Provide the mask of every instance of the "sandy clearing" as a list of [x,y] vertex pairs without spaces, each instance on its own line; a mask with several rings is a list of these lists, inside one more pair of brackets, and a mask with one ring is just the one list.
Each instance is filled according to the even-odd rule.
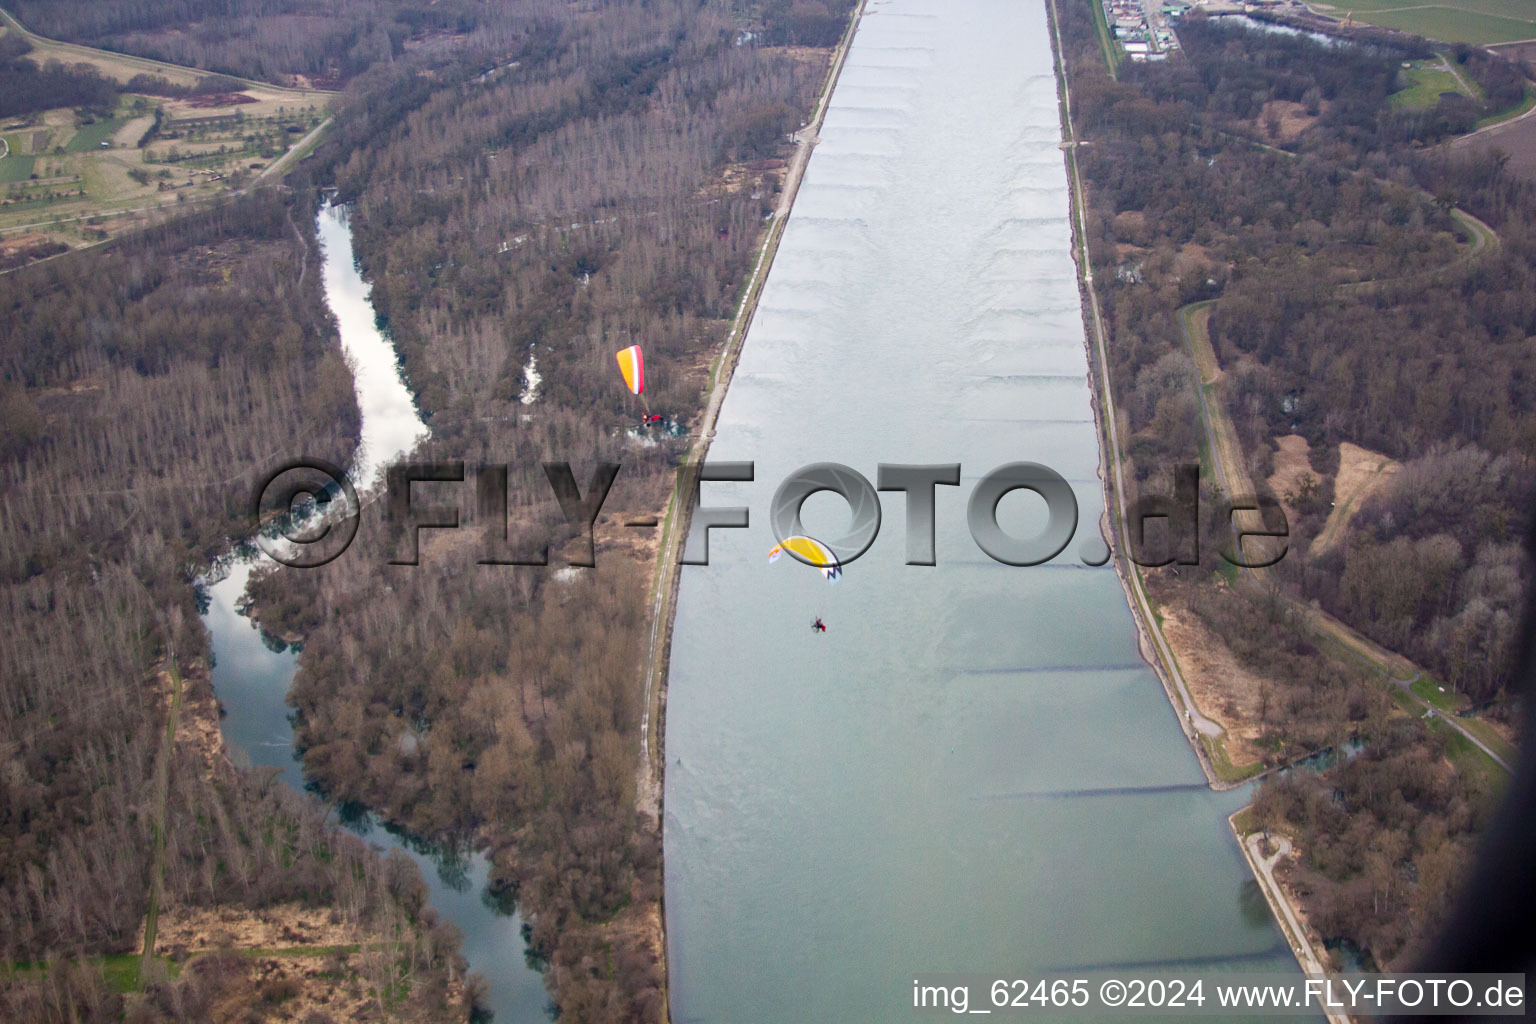
[[1278,133],[1274,140],[1281,142],[1290,142],[1315,123],[1320,115],[1309,115],[1304,105],[1298,102],[1279,100],[1272,100],[1264,104],[1256,123],[1258,129],[1267,136],[1267,122],[1272,114],[1278,121]]
[[1334,507],[1312,547],[1313,556],[1322,554],[1341,538],[1349,520],[1371,496],[1381,491],[1400,468],[1400,464],[1384,455],[1367,450],[1350,442],[1340,444],[1340,467],[1334,482]]
[[1259,710],[1262,679],[1238,661],[1224,642],[1193,613],[1169,603],[1160,607],[1163,634],[1173,651],[1199,711],[1222,725],[1227,731],[1222,741],[1230,762],[1240,768],[1262,759],[1257,742],[1260,735]]
[[182,701],[175,740],[179,749],[195,751],[202,764],[204,776],[211,779],[227,759],[219,717],[219,705],[210,680],[208,667],[198,660],[186,666],[183,672]]
[[[396,953],[339,921],[341,916],[327,909],[283,904],[257,911],[229,908],[168,907],[161,914],[156,946],[157,955],[181,958],[228,948],[239,952],[247,973],[210,1012],[208,1019],[216,1024],[248,1020],[251,1005],[265,1005],[264,1020],[302,1022],[318,1011],[326,1020],[413,1019],[379,1014],[377,1000],[365,979],[382,975],[379,960],[394,960]],[[462,1002],[464,994],[455,976],[451,996]],[[289,986],[284,994],[268,996],[275,983]],[[465,1019],[456,1013],[450,1019]]]
[[283,948],[307,945],[336,946],[360,943],[364,937],[356,928],[346,924],[328,908],[313,908],[294,903],[276,905],[259,911],[227,906],[211,908],[168,906],[161,913],[157,926],[156,953],[163,956],[179,946],[192,953],[230,946],[240,949]]
[[127,122],[115,132],[112,138],[113,146],[117,148],[130,148],[135,147],[144,134],[154,123],[153,115],[147,115],[142,117],[135,118]]
[[1309,477],[1316,479],[1309,462],[1309,445],[1305,438],[1299,435],[1292,434],[1275,438],[1277,449],[1273,461],[1273,471],[1266,482],[1270,492],[1279,498],[1289,520],[1294,523],[1298,517],[1287,497],[1299,492],[1304,481]]

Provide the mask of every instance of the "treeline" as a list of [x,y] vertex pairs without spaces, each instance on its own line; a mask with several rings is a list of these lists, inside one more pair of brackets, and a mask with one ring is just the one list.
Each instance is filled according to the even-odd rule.
[[836,0],[773,0],[761,6],[762,38],[767,44],[830,48],[836,46],[847,27],[850,4]]
[[[1390,94],[1398,60],[1413,50],[1338,46],[1195,19],[1181,25],[1188,61],[1129,66],[1125,83],[1086,73],[1077,87],[1079,127],[1095,142],[1079,156],[1096,201],[1089,239],[1094,261],[1103,266],[1115,344],[1110,361],[1131,426],[1127,447],[1138,480],[1199,457],[1203,428],[1179,307],[1219,296],[1208,325],[1223,373],[1222,394],[1258,482],[1271,474],[1274,437],[1295,433],[1307,438],[1320,488],[1280,569],[1301,592],[1387,647],[1400,650],[1480,701],[1503,688],[1523,577],[1517,545],[1533,481],[1528,455],[1536,444],[1536,256],[1531,191],[1508,176],[1494,153],[1451,161],[1392,144]],[[1307,544],[1325,518],[1343,440],[1410,464],[1391,492],[1357,518],[1349,539],[1316,563],[1306,557]],[[1263,121],[1276,100],[1315,110],[1300,133],[1273,146]],[[1483,241],[1450,214],[1458,203],[1487,218],[1499,238]],[[1458,490],[1442,500],[1404,492],[1426,486]],[[1467,63],[1485,69],[1513,66],[1488,56]],[[1488,567],[1502,559],[1514,579]]]
[[121,92],[161,96],[169,98],[236,92],[242,89],[243,83],[237,79],[224,75],[203,75],[191,86],[174,83],[162,76],[140,73],[128,80],[121,88]]
[[[1438,98],[1434,104],[1420,109],[1390,105],[1387,97],[1412,84],[1402,66],[1405,61],[1435,58],[1436,51],[1428,42],[1414,37],[1360,27],[1341,36],[1350,43],[1322,44],[1308,35],[1253,31],[1226,18],[1209,18],[1196,11],[1179,22],[1179,39],[1190,59],[1185,65],[1126,65],[1127,77],[1159,101],[1180,100],[1200,110],[1247,121],[1259,117],[1265,105],[1276,100],[1301,104],[1309,115],[1324,117],[1324,129],[1285,147],[1304,151],[1320,149],[1331,141],[1347,141],[1351,151],[1334,153],[1334,159],[1353,160],[1386,147],[1428,145],[1471,130],[1480,118],[1518,105],[1524,97],[1525,70],[1517,63],[1480,48],[1458,45],[1450,51],[1458,72],[1483,94],[1475,99],[1459,94]],[[1189,91],[1189,75],[1198,75],[1203,87]],[[1252,45],[1254,35],[1265,36],[1259,49]]]
[[503,52],[523,21],[561,7],[548,0],[494,6],[470,0],[124,0],[87,4],[56,0],[20,0],[11,9],[30,30],[46,36],[183,65],[284,84],[294,84],[294,76],[304,76],[317,86],[337,87],[373,66],[405,57],[409,51],[440,61],[452,57]]
[[[339,561],[311,573],[277,573],[252,585],[259,617],[270,627],[306,631],[293,694],[306,768],[333,796],[363,802],[419,834],[471,837],[491,850],[497,882],[516,895],[564,1020],[653,1021],[662,1015],[659,823],[637,793],[649,583],[656,564],[655,538],[617,525],[626,515],[662,509],[682,445],[639,432],[640,405],[619,382],[613,353],[634,342],[645,346],[649,409],[695,424],[710,358],[718,352],[778,187],[777,176],[747,165],[787,152],[786,135],[803,120],[826,69],[762,45],[737,45],[745,26],[708,7],[674,2],[611,7],[595,20],[564,10],[526,19],[522,39],[506,49],[518,63],[482,77],[482,66],[425,79],[405,65],[376,69],[355,83],[339,112],[335,139],[310,164],[349,200],[359,258],[433,433],[423,456],[508,464],[509,549],[534,554],[549,545],[549,568],[483,564],[473,485],[417,485],[418,493],[459,501],[468,528],[451,535],[424,531],[419,566],[391,566],[402,524],[382,522],[383,502],[368,508],[355,545]],[[584,494],[597,462],[623,464],[597,527],[596,569],[562,567],[582,546],[570,544],[541,463],[569,459]],[[527,390],[530,359],[542,379],[536,395]]]
[[1296,839],[1301,862],[1281,868],[1290,888],[1303,894],[1310,922],[1329,942],[1345,942],[1368,954],[1378,969],[1407,969],[1424,940],[1435,934],[1453,898],[1462,866],[1470,861],[1480,829],[1487,823],[1491,796],[1478,781],[1447,769],[1447,738],[1399,715],[1378,674],[1346,655],[1328,652],[1296,610],[1275,592],[1249,587],[1167,588],[1162,579],[1163,598],[1186,601],[1258,679],[1259,742],[1281,763],[1315,750],[1326,750],[1337,766],[1328,771],[1294,770],[1268,780],[1255,795],[1254,818],[1260,829],[1285,831]]
[[[1458,93],[1440,96],[1434,104],[1423,110],[1402,109],[1395,112],[1388,121],[1394,141],[1412,143],[1431,143],[1472,131],[1483,117],[1518,106],[1523,101],[1527,80],[1525,68],[1516,62],[1482,48],[1457,43],[1449,53],[1456,65],[1453,70],[1476,87],[1482,96],[1474,98]],[[1409,83],[1404,75],[1399,84],[1405,88]]]
[[[1108,282],[1104,298],[1116,336],[1110,366],[1130,418],[1129,452],[1139,479],[1197,457],[1203,429],[1184,330],[1176,311],[1189,303],[1223,297],[1212,318],[1217,341],[1228,322],[1270,338],[1288,338],[1317,301],[1331,301],[1351,282],[1409,278],[1442,268],[1456,258],[1453,220],[1414,187],[1355,172],[1353,151],[1344,145],[1376,117],[1361,112],[1384,102],[1396,55],[1370,56],[1277,34],[1216,26],[1196,19],[1181,24],[1181,37],[1189,39],[1189,60],[1156,65],[1127,65],[1127,81],[1117,82],[1082,55],[1075,64],[1074,103],[1077,128],[1094,143],[1078,155],[1093,198],[1087,238],[1091,257]],[[1269,144],[1261,120],[1276,101],[1317,105],[1306,130],[1288,145],[1307,151],[1298,157]],[[1234,416],[1241,424],[1251,418],[1246,399],[1259,380],[1274,381],[1262,348],[1251,362],[1234,362],[1224,349],[1222,368],[1246,390]],[[1291,387],[1278,385],[1254,411],[1278,421],[1287,418]],[[1308,403],[1321,416],[1347,406]],[[1259,431],[1263,445],[1277,432],[1267,421]],[[1330,340],[1337,347],[1354,342],[1346,333]]]
[[1302,103],[1313,116],[1328,106],[1327,123],[1337,133],[1368,131],[1377,124],[1386,98],[1395,89],[1402,61],[1432,56],[1428,44],[1415,44],[1402,37],[1370,46],[1323,46],[1305,35],[1257,31],[1224,18],[1210,18],[1197,11],[1180,20],[1177,33],[1189,61],[1160,65],[1126,64],[1127,81],[1133,81],[1144,95],[1161,103],[1181,103],[1201,112],[1247,121],[1258,117],[1264,104],[1276,100]]
[[1328,941],[1348,943],[1368,956],[1367,966],[1382,970],[1407,970],[1444,923],[1465,866],[1473,860],[1478,832],[1488,823],[1488,794],[1476,791],[1462,775],[1444,770],[1445,741],[1439,733],[1427,733],[1410,719],[1387,721],[1366,749],[1327,774],[1295,772],[1261,786],[1253,807],[1260,827],[1284,830],[1296,837],[1302,860],[1281,870],[1289,887],[1303,895],[1311,925]]
[[[1206,440],[1198,389],[1211,380],[1195,370],[1181,312],[1205,299],[1221,376],[1206,391],[1236,425],[1249,476],[1262,488],[1275,468],[1276,438],[1300,434],[1308,443],[1311,484],[1293,493],[1290,550],[1264,587],[1197,570],[1154,569],[1148,582],[1162,603],[1198,614],[1254,678],[1253,724],[1266,763],[1323,747],[1354,755],[1329,772],[1295,772],[1264,786],[1256,808],[1263,823],[1296,836],[1302,856],[1289,881],[1325,939],[1355,945],[1382,967],[1403,966],[1441,918],[1490,799],[1482,782],[1451,767],[1445,733],[1398,712],[1381,677],[1336,654],[1301,610],[1311,601],[1375,640],[1416,660],[1448,687],[1484,700],[1503,694],[1528,567],[1517,543],[1529,512],[1536,422],[1536,277],[1529,189],[1508,176],[1497,153],[1454,161],[1427,147],[1455,129],[1440,115],[1408,112],[1391,105],[1402,61],[1427,55],[1414,41],[1372,39],[1369,45],[1333,45],[1192,16],[1179,24],[1186,59],[1124,66],[1118,82],[1105,70],[1088,2],[1060,5],[1078,129],[1091,145],[1075,150],[1090,193],[1087,242],[1111,330],[1110,362],[1136,485],[1166,490],[1169,466],[1201,458]],[[1358,511],[1341,540],[1315,558],[1310,547],[1330,512],[1342,441],[1387,454],[1404,465],[1390,485]],[[1488,54],[1458,52],[1461,68],[1499,105],[1516,95],[1514,66]],[[1496,239],[1458,213],[1458,207],[1492,225]]]
[[1432,161],[1416,164],[1425,187],[1490,215],[1499,242],[1427,281],[1415,273],[1362,289],[1323,289],[1299,267],[1274,268],[1262,276],[1235,275],[1210,323],[1224,362],[1244,367],[1233,380],[1240,427],[1251,450],[1279,434],[1298,433],[1326,453],[1346,439],[1404,462],[1405,470],[1352,521],[1347,541],[1316,561],[1294,560],[1283,567],[1308,596],[1377,641],[1425,665],[1453,689],[1481,702],[1500,696],[1507,683],[1527,568],[1519,544],[1536,478],[1530,458],[1536,444],[1536,239],[1528,226],[1536,212],[1536,193],[1505,179],[1497,157],[1489,154],[1483,174],[1503,199],[1478,194],[1477,176]]
[[1477,446],[1436,446],[1423,456],[1408,461],[1383,494],[1367,503],[1351,523],[1347,544],[1300,568],[1304,591],[1375,640],[1427,667],[1454,693],[1464,693],[1479,703],[1503,696],[1509,684],[1529,569],[1519,540],[1521,524],[1530,513],[1531,471],[1524,455],[1492,455]]
[[[458,931],[427,904],[427,890],[414,864],[401,853],[383,860],[361,840],[327,824],[312,800],[274,783],[238,779],[225,767],[209,778],[196,751],[181,750],[167,828],[166,892],[169,906],[184,909],[211,906],[261,908],[284,904],[329,908],[332,921],[380,946],[354,957],[340,952],[327,967],[333,992],[352,990],[382,1007],[382,1019],[411,1020],[469,1016],[455,986],[465,976]],[[258,989],[251,976],[252,959],[232,946],[196,954],[174,948],[162,951],[178,967],[175,978],[147,976],[143,994],[124,997],[71,939],[70,932],[107,924],[114,914],[130,940],[143,919],[142,893],[152,839],[146,830],[137,829],[112,837],[119,844],[107,851],[65,844],[52,855],[57,867],[49,884],[33,890],[33,906],[0,908],[1,954],[30,967],[0,983],[0,1016],[12,1022],[127,1019],[140,1024],[201,1023],[227,1015],[230,1004],[246,1007],[247,1020],[269,1019],[261,1010],[298,990]],[[86,922],[68,919],[83,906],[92,910]],[[153,789],[149,778],[133,778],[145,793]],[[107,949],[128,951],[120,941]]]
[[[110,246],[0,276],[0,622],[0,892],[0,959],[52,966],[5,976],[0,1013],[8,1021],[118,1019],[126,1004],[82,958],[131,952],[145,917],[158,816],[156,773],[169,778],[164,885],[169,904],[259,907],[289,900],[329,906],[369,931],[408,921],[411,943],[428,942],[409,983],[442,1012],[446,978],[458,969],[453,936],[431,930],[417,889],[397,865],[386,868],[360,844],[323,829],[318,813],[193,744],[162,745],[171,697],[168,658],[184,671],[187,698],[200,694],[211,713],[206,639],[196,617],[192,580],[225,544],[248,529],[247,495],[271,460],[301,449],[342,460],[354,445],[359,420],[350,380],[321,300],[308,200],[264,192],[127,237]],[[154,989],[133,1010],[135,1020],[201,1020],[212,992],[197,971]]]
[[94,65],[83,62],[68,66],[52,59],[40,65],[26,54],[33,52],[30,43],[16,33],[0,36],[0,117],[10,117],[63,107],[71,107],[89,110],[99,116],[107,116],[116,106],[119,93],[135,93],[175,98],[239,91],[243,84],[236,79],[221,75],[203,76],[192,86],[174,83],[164,77],[141,73],[122,84],[103,75]]
[[78,107],[102,110],[111,108],[116,102],[117,86],[89,64],[66,66],[53,59],[40,66],[26,56],[31,50],[30,44],[12,32],[0,37],[0,117],[11,117],[59,107]]

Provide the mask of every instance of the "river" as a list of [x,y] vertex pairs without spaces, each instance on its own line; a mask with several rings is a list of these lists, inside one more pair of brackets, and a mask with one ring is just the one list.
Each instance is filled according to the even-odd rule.
[[[212,685],[227,714],[221,728],[233,756],[259,767],[277,767],[284,782],[301,792],[307,785],[293,745],[293,729],[286,697],[297,666],[297,651],[262,633],[238,608],[252,570],[261,556],[239,549],[220,561],[219,578],[208,581],[203,622],[211,634],[214,659]],[[326,205],[317,212],[316,227],[323,251],[322,275],[326,301],[338,325],[342,348],[353,368],[362,418],[360,443],[349,474],[365,499],[385,466],[412,449],[428,432],[401,377],[392,343],[378,330],[366,283],[355,265],[345,208]],[[490,1007],[496,1024],[530,1024],[548,1019],[545,1009],[548,999],[541,974],[526,964],[520,917],[499,907],[485,889],[490,867],[482,854],[432,848],[387,831],[366,815],[347,824],[385,854],[400,848],[418,865],[430,892],[430,904],[464,933],[463,952],[471,968],[486,976]]]
[[[1156,676],[1140,657],[1128,601],[1113,571],[1079,564],[1081,545],[1097,536],[1103,501],[1046,12],[1041,0],[891,0],[872,6],[860,24],[722,409],[710,460],[755,460],[753,483],[705,483],[703,505],[749,507],[751,528],[712,531],[709,566],[685,566],[677,604],[666,715],[665,878],[672,1011],[677,1022],[888,1021],[911,1018],[911,979],[943,971],[1002,975],[1146,966],[1296,972],[1296,962],[1255,887],[1226,821],[1246,795],[1211,792]],[[874,481],[878,463],[962,463],[962,486],[937,488],[937,567],[905,566],[905,499],[889,495],[880,540],[833,585],[789,558],[768,565],[770,496],[791,470],[820,460],[847,464]],[[990,561],[968,535],[965,505],[979,477],[1007,462],[1043,462],[1071,482],[1080,510],[1077,537],[1049,565],[1018,569]],[[1040,532],[1043,502],[1017,491],[1000,503],[999,521],[1020,538]],[[823,493],[805,505],[806,533],[837,537],[849,522],[845,504]]]

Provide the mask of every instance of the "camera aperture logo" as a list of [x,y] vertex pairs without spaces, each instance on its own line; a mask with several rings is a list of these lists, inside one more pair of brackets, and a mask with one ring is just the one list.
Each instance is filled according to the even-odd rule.
[[[800,511],[811,496],[825,491],[839,495],[850,509],[849,527],[841,537],[818,542],[843,566],[863,556],[876,543],[883,518],[879,491],[905,494],[905,564],[913,566],[936,566],[936,487],[961,485],[961,464],[879,464],[875,484],[851,466],[821,461],[794,471],[779,484],[769,505],[769,523],[779,543],[804,534]],[[305,457],[280,464],[259,484],[252,502],[257,544],[269,557],[290,568],[317,568],[345,553],[357,535],[362,505],[352,481],[327,461]],[[1069,481],[1045,465],[1021,460],[988,471],[971,492],[966,513],[968,531],[979,549],[998,563],[1019,567],[1041,565],[1058,557],[1079,533],[1078,503]],[[483,537],[479,565],[549,565],[549,543],[535,550],[513,551],[509,537],[508,466],[501,464],[466,465],[464,461],[398,462],[385,472],[386,517],[401,534],[389,564],[419,565],[421,531],[461,529],[463,517],[460,505],[423,505],[413,495],[413,483],[474,484],[475,522]],[[1198,464],[1176,466],[1172,494],[1141,495],[1127,510],[1128,558],[1142,567],[1200,564],[1202,497]],[[1220,558],[1240,568],[1265,568],[1278,562],[1287,553],[1289,532],[1284,510],[1273,497],[1258,495],[1215,500]],[[622,466],[618,463],[598,463],[583,489],[567,461],[541,464],[554,498],[576,541],[566,559],[571,566],[594,567],[594,526]],[[699,486],[705,482],[754,482],[756,465],[750,461],[708,462],[682,468],[689,501],[688,531],[681,563],[709,565],[710,530],[748,528],[750,508],[702,506]],[[1046,524],[1034,537],[1013,537],[999,524],[997,511],[1005,496],[1021,489],[1032,492],[1046,503]],[[1112,556],[1108,545],[1095,529],[1078,544],[1077,557],[1084,566],[1103,566]],[[1236,512],[1258,512],[1263,528],[1238,527]],[[626,520],[624,527],[654,530],[659,524],[654,515]],[[1244,539],[1269,538],[1262,555],[1244,552]],[[1161,543],[1149,543],[1149,524],[1161,520]],[[784,547],[795,560],[816,564],[792,546]]]

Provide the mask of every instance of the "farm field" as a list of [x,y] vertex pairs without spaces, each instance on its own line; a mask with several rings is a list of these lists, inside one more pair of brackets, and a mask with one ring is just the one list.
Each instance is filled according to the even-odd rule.
[[1491,129],[1453,142],[1451,148],[1469,150],[1487,146],[1495,147],[1510,156],[1507,166],[1509,171],[1528,182],[1536,183],[1536,114],[1515,119]]
[[1351,13],[1355,21],[1410,32],[1446,42],[1464,42],[1478,44],[1505,43],[1536,39],[1536,5],[1526,0],[1435,0],[1431,4],[1415,0],[1350,0],[1339,3],[1319,3],[1312,5],[1319,12],[1342,18]]
[[[114,116],[74,125],[72,111],[47,111],[48,120],[67,123],[0,124],[7,155],[0,159],[0,235],[43,230],[72,246],[101,240],[130,226],[145,207],[179,204],[212,197],[247,183],[304,137],[325,117],[321,106],[280,107],[267,116],[247,115],[243,108],[177,111],[176,103],[131,94],[122,96]],[[161,111],[158,131],[153,111]]]
[[[0,271],[18,263],[17,250],[38,251],[39,242],[74,247],[97,243],[150,222],[160,210],[211,199],[245,186],[310,135],[325,118],[332,93],[309,89],[289,89],[217,75],[227,90],[172,98],[134,93],[118,94],[115,109],[90,112],[63,108],[0,121]],[[177,86],[194,87],[212,76],[205,72],[49,40],[29,34],[0,9],[0,35],[19,33],[33,46],[27,59],[89,63],[121,84],[140,74],[153,74]]]

